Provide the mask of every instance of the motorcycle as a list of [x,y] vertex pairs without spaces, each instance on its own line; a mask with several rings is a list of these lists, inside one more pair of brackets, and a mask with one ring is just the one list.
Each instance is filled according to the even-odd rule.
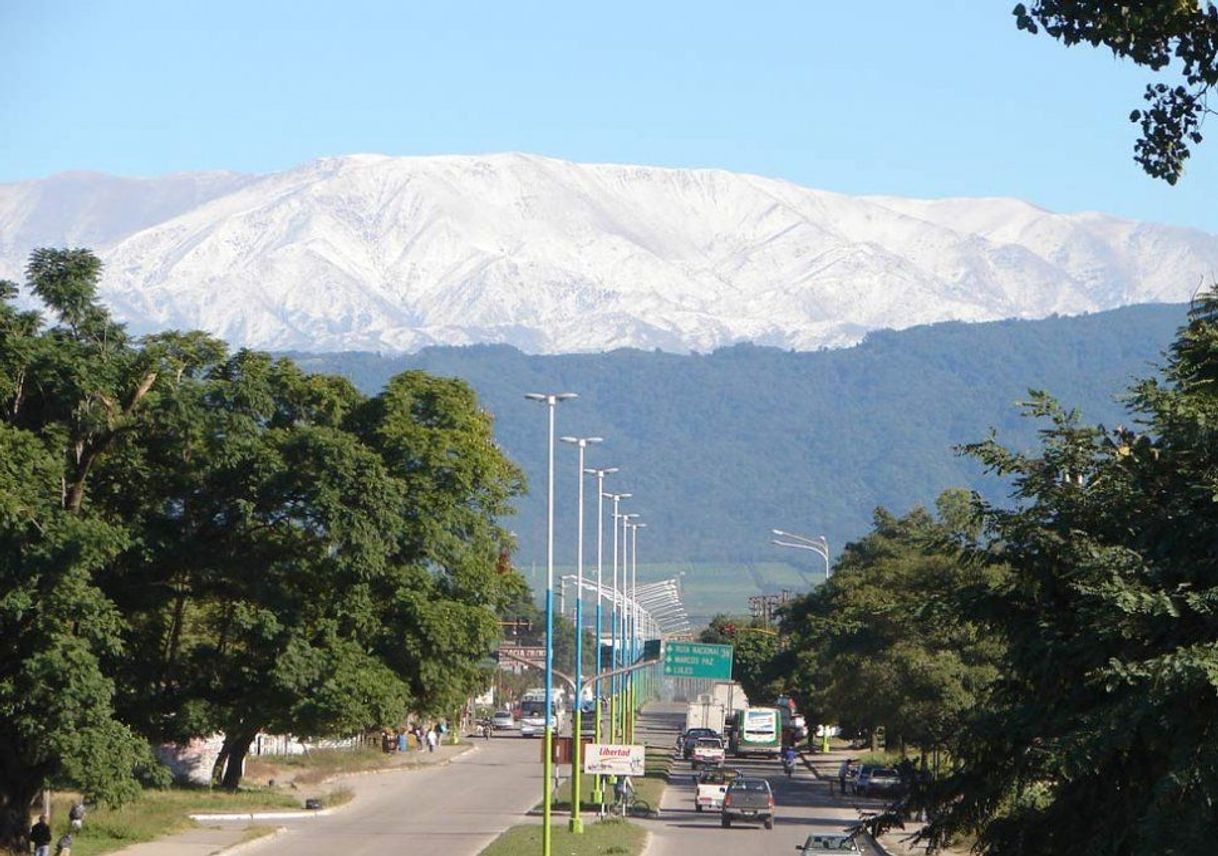
[[794,756],[784,756],[781,758],[783,771],[789,779],[793,774],[795,766],[795,760]]

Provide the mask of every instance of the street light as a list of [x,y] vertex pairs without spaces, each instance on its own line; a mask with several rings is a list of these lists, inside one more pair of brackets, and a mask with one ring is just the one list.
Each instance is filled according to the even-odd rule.
[[776,539],[772,539],[772,543],[776,545],[790,548],[807,550],[817,553],[825,561],[825,577],[827,581],[831,577],[830,556],[829,544],[826,537],[822,535],[814,539],[792,533],[779,529],[772,529],[771,533],[782,538],[793,539],[793,541],[783,541]]
[[551,856],[552,842],[551,816],[552,812],[553,777],[552,773],[553,717],[553,605],[554,561],[554,481],[555,413],[558,403],[577,398],[575,393],[527,393],[525,398],[546,405],[548,414],[548,434],[547,447],[548,469],[547,492],[547,582],[545,598],[545,695],[544,700],[545,710],[543,778],[543,811],[542,856]]
[[580,813],[581,787],[581,774],[582,700],[580,696],[582,684],[582,647],[583,643],[582,606],[584,539],[584,494],[585,452],[588,445],[602,443],[603,439],[599,437],[578,437],[565,436],[560,438],[562,442],[575,445],[578,449],[577,554],[577,582],[575,596],[575,619],[576,631],[575,662],[574,736],[572,742],[572,805],[569,829],[573,834],[583,834],[583,825]]
[[[637,535],[638,529],[647,527],[647,523],[633,523],[627,519],[624,525],[631,531],[631,588],[633,604],[631,619],[631,666],[637,661],[639,654],[638,634],[639,630],[640,609],[637,597]],[[637,696],[637,683],[633,672],[629,675],[628,696],[629,701],[627,727],[628,742],[633,742],[635,733]],[[637,518],[638,514],[631,514],[627,518]]]
[[[595,724],[594,739],[597,744],[601,744],[602,732],[602,687],[599,675],[603,670],[602,641],[603,637],[602,614],[602,604],[603,532],[604,476],[618,472],[618,467],[584,469],[584,473],[597,476],[597,558],[596,587],[597,595],[595,616],[596,634],[596,670],[597,678],[594,686],[595,706]],[[598,774],[595,779],[594,790],[594,800],[598,803],[603,803],[603,777]]]
[[[619,556],[618,549],[618,525],[620,500],[632,497],[631,493],[605,493],[604,497],[612,500],[613,504],[612,514],[613,526],[612,572],[613,610],[610,617],[611,631],[611,670],[616,669],[619,661],[618,650],[619,608],[617,601]],[[620,676],[615,675],[610,678],[610,743],[616,743],[618,734],[616,729],[618,701],[617,695],[620,684]]]

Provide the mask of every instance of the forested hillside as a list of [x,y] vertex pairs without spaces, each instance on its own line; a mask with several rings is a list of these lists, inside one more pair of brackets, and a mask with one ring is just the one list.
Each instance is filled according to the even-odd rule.
[[[801,353],[743,345],[699,356],[625,350],[602,354],[530,356],[509,347],[436,348],[396,358],[361,353],[295,355],[307,369],[345,373],[367,392],[379,389],[391,375],[410,367],[467,379],[495,415],[497,440],[531,477],[532,494],[519,501],[520,516],[507,524],[519,534],[521,564],[544,560],[545,411],[522,398],[527,391],[575,391],[581,398],[559,408],[559,434],[603,435],[607,443],[589,453],[589,465],[622,467],[612,487],[634,493],[630,508],[650,523],[640,543],[640,560],[725,563],[786,560],[818,569],[815,555],[789,555],[770,544],[772,526],[828,536],[833,550],[869,529],[873,507],[883,505],[898,511],[933,500],[943,488],[961,484],[997,496],[1007,488],[982,477],[975,463],[953,454],[954,445],[983,439],[992,425],[1008,446],[1031,446],[1038,426],[1020,416],[1018,404],[1032,387],[1047,390],[1091,421],[1115,424],[1129,421],[1116,397],[1134,378],[1151,374],[1186,313],[1181,305],[1152,305],[1076,317],[977,324],[949,323],[870,335],[862,345],[848,349]],[[576,479],[574,450],[558,449],[559,536],[573,531]],[[561,564],[573,562],[574,536],[560,539],[556,553]]]

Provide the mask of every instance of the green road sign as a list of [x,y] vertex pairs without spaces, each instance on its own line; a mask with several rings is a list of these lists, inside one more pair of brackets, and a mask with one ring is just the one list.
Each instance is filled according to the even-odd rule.
[[732,675],[733,646],[685,642],[668,641],[664,643],[663,670],[664,676],[720,680],[730,680]]

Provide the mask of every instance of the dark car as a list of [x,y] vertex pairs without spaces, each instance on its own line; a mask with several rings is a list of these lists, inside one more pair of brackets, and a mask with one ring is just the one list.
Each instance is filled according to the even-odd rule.
[[701,727],[694,727],[686,730],[683,734],[678,737],[677,746],[678,750],[683,758],[687,760],[691,758],[693,747],[699,738],[721,737],[713,729]]
[[766,829],[773,829],[774,800],[770,785],[766,779],[741,777],[732,781],[724,794],[721,812],[721,826],[729,829],[734,821],[748,821],[761,822]]
[[871,770],[862,792],[862,796],[886,796],[898,794],[902,789],[902,781],[897,770],[890,768],[876,768]]

